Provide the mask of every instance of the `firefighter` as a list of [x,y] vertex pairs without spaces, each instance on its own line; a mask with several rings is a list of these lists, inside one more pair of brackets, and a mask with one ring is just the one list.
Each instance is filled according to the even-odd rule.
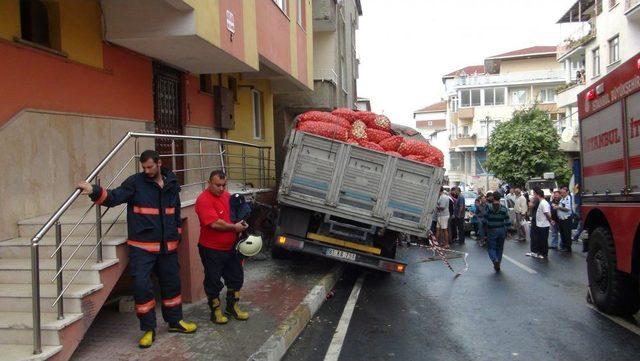
[[[221,170],[215,170],[210,175],[207,189],[202,192],[196,200],[195,211],[199,218],[201,228],[199,242],[199,251],[205,272],[204,287],[211,313],[211,321],[217,324],[225,324],[229,321],[225,314],[239,320],[245,320],[249,319],[249,314],[239,308],[238,303],[244,278],[241,254],[236,251],[235,247],[238,235],[246,229],[247,225],[244,221],[231,223],[230,195],[226,190],[226,175]],[[223,314],[219,295],[225,284],[227,288],[226,301],[226,308]]]
[[139,342],[140,348],[149,348],[155,340],[156,319],[155,310],[156,303],[153,286],[150,276],[153,271],[159,279],[162,302],[161,306],[163,318],[169,325],[168,332],[193,333],[197,328],[195,323],[183,321],[182,304],[177,249],[181,231],[180,204],[179,194],[180,188],[175,174],[169,170],[161,167],[162,163],[159,154],[153,150],[146,150],[139,156],[143,171],[129,177],[117,188],[110,190],[84,182],[79,183],[78,188],[99,206],[113,207],[127,202],[127,218],[130,272],[134,282],[134,296],[136,312],[140,322],[140,328],[144,333]]

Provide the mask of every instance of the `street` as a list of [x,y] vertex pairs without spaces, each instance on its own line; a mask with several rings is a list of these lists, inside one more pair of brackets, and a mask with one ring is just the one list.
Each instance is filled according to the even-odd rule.
[[[409,261],[406,275],[385,275],[356,268],[348,268],[336,286],[334,297],[328,299],[286,354],[283,360],[336,360],[336,349],[340,360],[631,360],[637,360],[640,353],[640,329],[635,321],[605,316],[586,303],[586,277],[585,256],[579,252],[580,245],[574,245],[574,253],[564,254],[551,250],[548,262],[525,257],[529,244],[506,241],[501,273],[495,273],[484,249],[472,240],[467,238],[466,245],[456,247],[469,253],[470,270],[457,279],[440,261],[420,262],[430,255],[424,248],[412,247],[399,249],[400,257]],[[359,277],[363,279],[362,288],[350,318],[343,311]],[[456,271],[462,268],[461,259],[453,259],[452,263]],[[343,341],[339,335],[347,328]]]

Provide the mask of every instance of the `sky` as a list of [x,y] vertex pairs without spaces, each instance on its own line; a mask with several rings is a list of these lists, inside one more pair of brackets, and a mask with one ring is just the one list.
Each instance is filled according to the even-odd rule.
[[360,62],[357,96],[371,99],[372,111],[387,115],[395,123],[414,126],[413,111],[439,101],[444,93],[442,76],[465,66],[482,64],[484,58],[514,50],[537,45],[558,45],[571,31],[570,25],[555,24],[576,0],[361,0],[363,11],[356,36],[356,49]]

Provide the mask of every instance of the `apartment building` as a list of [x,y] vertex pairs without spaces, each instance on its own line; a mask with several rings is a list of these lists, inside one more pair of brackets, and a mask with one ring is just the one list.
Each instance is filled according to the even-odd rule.
[[566,116],[559,120],[558,129],[562,136],[561,149],[570,152],[579,152],[577,95],[594,82],[640,51],[640,0],[578,0],[568,9],[557,22],[565,29],[565,40],[557,47],[557,59],[564,67],[564,82],[557,90],[557,106],[565,109]]
[[413,112],[413,117],[415,124],[415,129],[419,131],[431,144],[439,149],[443,152],[445,169],[449,170],[449,154],[448,150],[449,146],[449,136],[450,132],[446,123],[447,109],[447,101],[440,101],[417,110]]
[[484,64],[468,66],[444,75],[442,79],[447,97],[446,123],[450,132],[448,174],[451,183],[467,187],[496,188],[498,180],[484,169],[487,140],[497,124],[510,119],[515,110],[530,106],[537,102],[541,108],[549,112],[552,119],[557,119],[560,113],[556,104],[555,88],[564,82],[564,73],[561,66],[556,60],[556,46],[534,46],[489,57],[484,60]]
[[313,0],[313,45],[312,49],[313,73],[313,92],[294,90],[277,94],[275,98],[276,116],[278,120],[276,124],[276,174],[280,174],[286,153],[286,149],[281,146],[295,116],[307,110],[313,109],[330,111],[339,107],[355,109],[357,100],[357,88],[356,84],[358,77],[359,60],[356,53],[356,32],[363,10],[360,0]]

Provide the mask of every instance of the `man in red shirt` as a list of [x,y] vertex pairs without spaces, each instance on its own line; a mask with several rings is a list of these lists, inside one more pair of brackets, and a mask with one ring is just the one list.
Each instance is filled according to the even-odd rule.
[[[245,222],[231,223],[230,195],[226,190],[226,175],[220,170],[215,170],[210,175],[207,189],[200,194],[196,201],[195,210],[200,222],[199,251],[205,274],[203,285],[208,298],[208,304],[211,311],[211,321],[218,324],[226,324],[228,320],[221,310],[219,295],[225,284],[227,288],[225,313],[239,320],[248,320],[249,314],[238,308],[239,292],[243,284],[244,276],[241,257],[234,248],[238,235],[248,227]],[[224,278],[224,284],[220,281]]]

